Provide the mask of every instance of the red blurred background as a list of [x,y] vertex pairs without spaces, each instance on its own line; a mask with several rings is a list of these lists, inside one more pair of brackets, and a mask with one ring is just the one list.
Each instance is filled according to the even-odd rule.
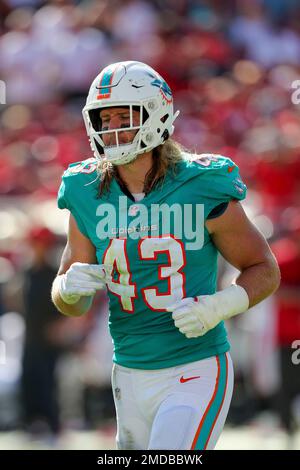
[[[24,378],[24,349],[30,332],[31,298],[26,296],[26,283],[42,259],[55,271],[65,241],[66,215],[56,209],[56,195],[62,173],[69,163],[89,158],[91,154],[81,115],[90,82],[106,64],[122,60],[138,60],[146,62],[161,73],[173,90],[175,107],[182,112],[176,122],[175,139],[192,151],[220,153],[230,157],[239,165],[241,174],[249,189],[245,210],[271,243],[282,271],[282,285],[277,294],[261,304],[244,318],[237,318],[229,324],[233,358],[236,365],[236,387],[228,422],[233,427],[242,425],[298,437],[299,446],[300,401],[299,366],[292,361],[292,343],[300,338],[300,107],[295,98],[295,80],[300,79],[300,4],[295,0],[176,0],[94,0],[78,1],[0,0],[0,79],[6,91],[0,98],[0,317],[0,339],[6,354],[0,365],[0,430],[23,430],[35,436],[48,435],[61,436],[63,430],[86,429],[114,429],[114,415],[109,384],[111,344],[106,327],[107,306],[105,299],[99,299],[90,317],[74,321],[50,314],[40,326],[55,352],[55,385],[57,391],[57,429],[53,429],[41,411],[29,425],[24,416],[23,384]],[[225,285],[233,270],[220,260],[220,285]],[[0,447],[15,446],[0,439]],[[283,441],[276,441],[275,446],[284,447]],[[255,446],[263,445],[259,438]]]

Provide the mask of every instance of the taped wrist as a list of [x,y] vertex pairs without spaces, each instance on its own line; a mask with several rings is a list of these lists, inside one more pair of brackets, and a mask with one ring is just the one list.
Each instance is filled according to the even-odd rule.
[[215,299],[218,306],[219,313],[221,320],[226,320],[238,314],[246,311],[249,307],[249,298],[247,293],[245,289],[238,285],[234,284],[229,287],[225,289],[214,294]]

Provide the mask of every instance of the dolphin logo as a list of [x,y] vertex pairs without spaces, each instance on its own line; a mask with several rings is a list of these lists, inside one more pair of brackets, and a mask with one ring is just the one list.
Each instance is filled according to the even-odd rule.
[[169,100],[172,96],[172,92],[170,88],[167,83],[163,80],[157,79],[157,78],[151,82],[151,85],[155,86],[161,89],[166,98],[167,100],[169,96]]

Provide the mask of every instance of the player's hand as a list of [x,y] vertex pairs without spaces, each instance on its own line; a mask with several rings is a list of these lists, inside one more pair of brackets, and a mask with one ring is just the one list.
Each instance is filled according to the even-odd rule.
[[172,312],[172,317],[176,326],[182,334],[183,334],[188,338],[193,338],[205,335],[208,331],[216,326],[221,320],[218,315],[214,315],[214,310],[210,300],[210,296],[201,296],[193,298],[185,298],[167,308],[167,311]]
[[172,317],[177,328],[188,338],[193,338],[205,335],[210,330],[216,327],[222,321],[230,318],[235,315],[246,311],[249,307],[249,298],[245,289],[235,284],[223,290],[211,295],[203,295],[192,298],[185,298],[168,307],[166,311],[173,312]]
[[99,290],[106,288],[104,265],[92,264],[76,262],[72,264],[66,273],[60,276],[59,289],[60,296],[65,303],[70,304],[74,304],[79,300],[81,296],[92,296]]

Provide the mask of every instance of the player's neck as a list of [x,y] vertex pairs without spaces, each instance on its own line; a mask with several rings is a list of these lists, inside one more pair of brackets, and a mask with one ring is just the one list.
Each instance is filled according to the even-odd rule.
[[126,185],[128,189],[131,193],[139,193],[143,192],[145,178],[147,173],[152,167],[153,163],[152,151],[143,154],[138,156],[134,161],[129,163],[125,165],[120,165],[117,167],[118,173],[120,177]]

